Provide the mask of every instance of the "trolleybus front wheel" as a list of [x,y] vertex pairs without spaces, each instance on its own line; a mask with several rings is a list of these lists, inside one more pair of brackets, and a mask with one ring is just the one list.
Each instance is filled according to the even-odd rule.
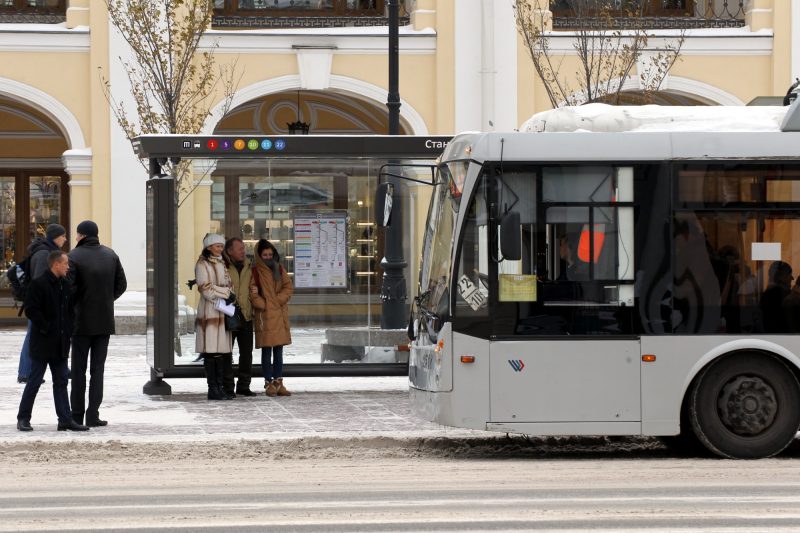
[[689,413],[693,429],[700,440],[710,451],[722,456],[732,458],[756,458],[773,456],[781,451],[793,441],[800,425],[800,386],[796,377],[783,362],[774,357],[767,355],[739,353],[723,358],[710,365],[698,379],[692,391],[689,403]]

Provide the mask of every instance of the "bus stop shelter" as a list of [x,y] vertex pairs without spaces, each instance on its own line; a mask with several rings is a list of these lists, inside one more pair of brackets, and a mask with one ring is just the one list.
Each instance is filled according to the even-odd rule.
[[[381,263],[385,241],[383,228],[376,227],[372,210],[377,183],[388,167],[418,181],[399,183],[404,224],[401,231],[407,294],[416,294],[416,265],[422,240],[422,224],[429,204],[431,171],[420,165],[433,164],[451,137],[432,136],[233,136],[145,135],[133,140],[136,155],[149,161],[150,174],[146,191],[147,360],[152,377],[144,387],[145,394],[170,394],[171,388],[163,379],[204,376],[202,363],[194,361],[194,310],[198,292],[187,287],[206,232],[213,232],[242,239],[251,258],[258,240],[264,238],[276,245],[296,289],[289,308],[293,339],[301,340],[302,349],[293,351],[290,345],[285,351],[284,376],[336,376],[403,375],[407,373],[407,353],[404,360],[401,331],[379,329],[381,308]],[[178,208],[178,197],[186,198],[175,176],[166,175],[165,168],[188,159],[195,165],[188,199]],[[252,376],[261,375],[259,351],[254,349]],[[304,228],[335,228],[335,232],[308,231]],[[234,347],[234,364],[239,351]],[[294,228],[301,228],[298,240]]]

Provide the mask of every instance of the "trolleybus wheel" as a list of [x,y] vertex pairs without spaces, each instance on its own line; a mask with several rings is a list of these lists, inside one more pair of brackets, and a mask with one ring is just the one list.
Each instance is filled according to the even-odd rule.
[[796,377],[784,363],[772,356],[740,353],[721,359],[708,367],[698,379],[690,397],[689,413],[694,431],[702,443],[715,454],[730,458],[756,458],[773,456],[781,451],[793,441],[800,425],[800,386]]
[[680,433],[677,435],[661,436],[657,439],[666,447],[672,451],[685,456],[696,457],[707,457],[712,454],[709,450],[699,439],[694,431],[689,414],[689,401],[690,395],[688,392],[681,408],[680,419]]

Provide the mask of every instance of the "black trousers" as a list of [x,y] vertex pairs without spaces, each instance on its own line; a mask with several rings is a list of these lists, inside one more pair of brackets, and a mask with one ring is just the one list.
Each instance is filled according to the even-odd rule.
[[35,399],[41,385],[46,369],[50,367],[53,385],[53,397],[57,416],[60,423],[65,423],[69,421],[70,413],[70,408],[67,390],[68,376],[69,372],[66,358],[59,358],[48,361],[32,359],[31,364],[31,371],[22,396],[17,417],[18,420],[30,420]]
[[[234,342],[238,344],[239,350],[238,377],[237,390],[244,390],[249,389],[251,383],[253,350],[254,343],[253,336],[253,321],[247,321],[241,330],[232,333]],[[232,386],[233,378],[232,367],[230,381]],[[227,388],[227,378],[226,380],[226,390]]]
[[[104,371],[110,335],[73,335],[72,340],[71,369],[72,378],[70,399],[72,416],[77,421],[82,421],[85,413],[87,420],[95,420],[99,418],[99,409],[103,399],[103,389]],[[86,376],[87,366],[90,373],[88,409],[85,404],[86,388]]]

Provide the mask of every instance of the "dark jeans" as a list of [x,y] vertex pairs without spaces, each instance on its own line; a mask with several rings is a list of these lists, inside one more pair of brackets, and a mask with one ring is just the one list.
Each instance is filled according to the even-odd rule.
[[30,320],[27,323],[27,330],[20,354],[20,360],[18,368],[18,378],[24,379],[28,379],[31,372],[31,359],[29,353],[30,337],[32,324]]
[[[72,416],[76,421],[83,420],[85,412],[87,420],[95,420],[99,418],[99,409],[103,399],[103,390],[104,370],[110,335],[73,335],[72,340],[72,382],[70,398],[72,409]],[[89,399],[88,408],[85,407],[86,379],[87,363],[90,374],[89,389]]]
[[50,366],[53,385],[53,394],[56,413],[60,423],[67,423],[70,419],[70,407],[67,387],[69,370],[67,360],[62,357],[57,360],[49,361],[31,360],[31,372],[23,392],[17,417],[18,420],[30,420],[35,399],[43,380],[46,369]]
[[275,379],[282,378],[283,358],[283,346],[277,346],[273,347],[262,347],[261,362],[263,375],[267,383]]
[[232,333],[234,342],[238,344],[239,350],[237,390],[246,390],[250,388],[252,372],[253,346],[253,325],[252,321],[246,321],[243,328],[239,331]]

